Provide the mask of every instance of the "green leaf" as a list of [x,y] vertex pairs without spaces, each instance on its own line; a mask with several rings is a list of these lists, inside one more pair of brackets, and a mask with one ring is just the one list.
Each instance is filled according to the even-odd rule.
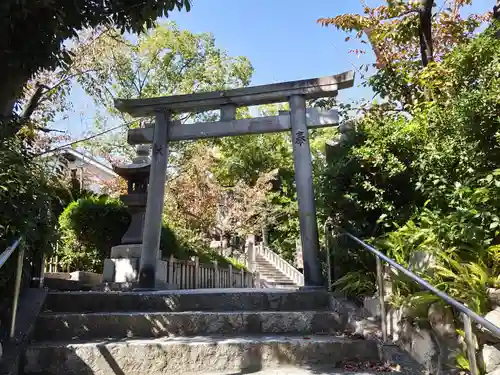
[[470,364],[468,359],[464,354],[460,353],[461,354],[458,354],[456,358],[457,364],[460,369],[466,370],[470,370]]

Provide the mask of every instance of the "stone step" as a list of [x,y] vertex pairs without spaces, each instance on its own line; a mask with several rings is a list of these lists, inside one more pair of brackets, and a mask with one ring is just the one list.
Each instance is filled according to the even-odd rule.
[[282,286],[286,286],[299,288],[299,286],[292,281],[283,281],[270,279],[262,278],[261,281],[265,281],[266,282],[268,286],[276,285],[277,288],[281,288]]
[[265,279],[274,281],[278,282],[289,283],[293,283],[293,281],[291,279],[282,277],[271,276],[263,275],[259,275],[260,279]]
[[257,272],[259,272],[259,275],[269,275],[283,277],[288,278],[288,276],[281,272],[275,271],[264,271],[257,269]]
[[259,273],[259,277],[262,278],[270,278],[282,281],[291,281],[291,279],[285,276],[277,274],[263,274]]
[[255,262],[258,266],[259,265],[266,267],[276,268],[276,266],[272,263],[264,259],[261,259],[257,258]]
[[270,280],[271,281],[265,280],[261,280],[261,283],[265,283],[264,287],[265,286],[267,288],[273,288],[282,289],[284,288],[292,290],[297,290],[301,287],[293,283],[287,283],[277,282]]
[[286,276],[284,273],[279,270],[270,268],[262,268],[258,267],[256,268],[259,272],[260,273],[264,273],[277,274],[281,275]]
[[285,282],[275,281],[271,279],[261,279],[261,282],[266,282],[267,288],[275,286],[276,289],[282,289],[282,287],[288,287],[297,289],[299,288],[301,288],[294,283],[290,282]]
[[256,266],[259,267],[270,269],[278,269],[275,266],[270,263],[262,261],[256,261]]
[[289,290],[294,291],[292,290],[297,290],[301,287],[300,286],[294,285],[286,285],[278,284],[270,282],[264,281],[266,280],[261,280],[261,287],[264,288],[271,288],[283,290]]
[[286,274],[281,271],[281,270],[273,266],[268,266],[257,264],[256,267],[257,270],[259,270],[259,272],[267,272],[276,273],[284,275]]
[[276,267],[273,263],[266,261],[268,260],[260,259],[256,259],[256,264],[261,265],[268,267],[276,268]]
[[346,361],[377,360],[379,352],[377,342],[370,340],[360,340],[328,336],[256,336],[234,337],[212,336],[208,337],[167,338],[144,340],[129,339],[116,341],[106,341],[86,343],[66,342],[49,342],[33,344],[26,350],[24,373],[43,373],[47,375],[77,374],[114,375],[136,375],[185,374],[219,372],[247,373],[264,369],[291,366],[313,367],[329,365],[334,367],[336,363]]
[[101,312],[168,312],[191,311],[286,311],[319,310],[328,308],[331,299],[325,290],[311,291],[291,291],[279,289],[249,289],[206,289],[151,292],[129,292],[125,291],[105,292],[100,291],[80,292],[52,292],[47,296],[46,311],[51,312],[74,312],[78,313]]
[[284,274],[281,271],[275,268],[271,267],[261,267],[258,265],[257,264],[256,269],[260,272],[266,272],[275,273]]
[[261,267],[277,269],[275,265],[266,261],[261,261],[257,260],[256,263],[257,266],[261,266]]
[[329,311],[280,312],[258,311],[254,312],[179,312],[167,313],[163,312],[151,313],[105,313],[73,314],[45,313],[40,315],[36,325],[35,340],[40,341],[48,340],[52,341],[77,339],[82,340],[117,338],[154,338],[171,336],[222,335],[269,334],[341,334],[347,331],[348,315]]
[[[394,374],[394,372],[356,372],[344,371],[340,369],[329,366],[317,366],[297,367],[283,366],[281,367],[264,369],[264,370],[253,372],[250,374],[255,375],[324,375],[387,375]],[[234,370],[229,372],[214,372],[199,374],[200,375],[235,375]]]
[[290,279],[289,277],[281,273],[275,272],[259,272],[259,275],[262,276],[272,277],[284,279]]
[[283,274],[281,271],[273,267],[260,267],[257,265],[256,269],[261,271],[263,272],[267,272]]

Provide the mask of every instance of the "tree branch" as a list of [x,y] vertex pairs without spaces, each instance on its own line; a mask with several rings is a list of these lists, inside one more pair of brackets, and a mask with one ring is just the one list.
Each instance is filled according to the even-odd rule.
[[37,82],[36,85],[36,90],[35,92],[30,99],[26,107],[20,117],[22,123],[26,122],[31,116],[37,107],[44,92],[43,91],[44,89],[48,89],[48,87]]
[[420,32],[420,49],[421,53],[422,63],[424,67],[428,65],[433,59],[433,52],[432,29],[432,9],[434,5],[434,0],[420,0],[419,11],[419,16],[420,22],[419,26]]
[[39,101],[41,103],[44,99],[42,101],[42,98],[50,93],[66,82],[80,75],[82,75],[88,73],[98,71],[95,69],[86,69],[88,70],[81,71],[77,71],[77,73],[74,73],[66,76],[59,81],[51,87],[46,89]]
[[45,133],[54,132],[65,133],[65,131],[50,128],[42,127],[36,126],[38,127],[34,127],[35,130],[37,130],[41,131]]

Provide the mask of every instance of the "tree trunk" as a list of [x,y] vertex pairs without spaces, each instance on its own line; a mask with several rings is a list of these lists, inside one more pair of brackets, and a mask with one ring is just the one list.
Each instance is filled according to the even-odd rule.
[[420,22],[419,27],[420,47],[422,63],[424,67],[428,65],[433,59],[433,53],[432,30],[432,9],[434,4],[434,0],[420,0],[419,13],[419,18]]
[[497,0],[496,3],[496,4],[493,9],[493,16],[495,19],[500,21],[500,0]]
[[30,77],[28,74],[23,74],[23,72],[15,71],[8,69],[1,69],[0,76],[1,87],[0,88],[0,117],[3,119],[10,119],[12,115],[16,101],[21,97],[24,85],[26,84]]

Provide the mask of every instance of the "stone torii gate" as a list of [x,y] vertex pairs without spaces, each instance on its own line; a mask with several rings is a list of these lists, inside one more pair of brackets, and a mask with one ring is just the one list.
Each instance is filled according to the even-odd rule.
[[[332,76],[221,91],[162,97],[147,99],[115,99],[115,108],[136,117],[156,117],[154,127],[129,130],[128,139],[129,144],[152,144],[152,156],[143,234],[143,246],[140,263],[139,278],[139,287],[151,289],[155,287],[156,264],[160,254],[159,247],[168,156],[169,152],[168,145],[169,141],[191,140],[206,138],[287,131],[291,130],[293,146],[294,168],[299,210],[300,234],[303,253],[305,287],[319,287],[323,285],[319,258],[319,244],[312,174],[312,165],[308,133],[308,129],[339,125],[339,116],[336,110],[322,112],[314,108],[306,109],[306,100],[336,96],[339,90],[354,86],[354,73],[352,71]],[[290,112],[282,112],[277,116],[235,120],[236,107],[276,103],[289,101]],[[203,123],[183,124],[172,120],[172,114],[179,113],[200,112],[210,110],[220,110],[220,121]]]

